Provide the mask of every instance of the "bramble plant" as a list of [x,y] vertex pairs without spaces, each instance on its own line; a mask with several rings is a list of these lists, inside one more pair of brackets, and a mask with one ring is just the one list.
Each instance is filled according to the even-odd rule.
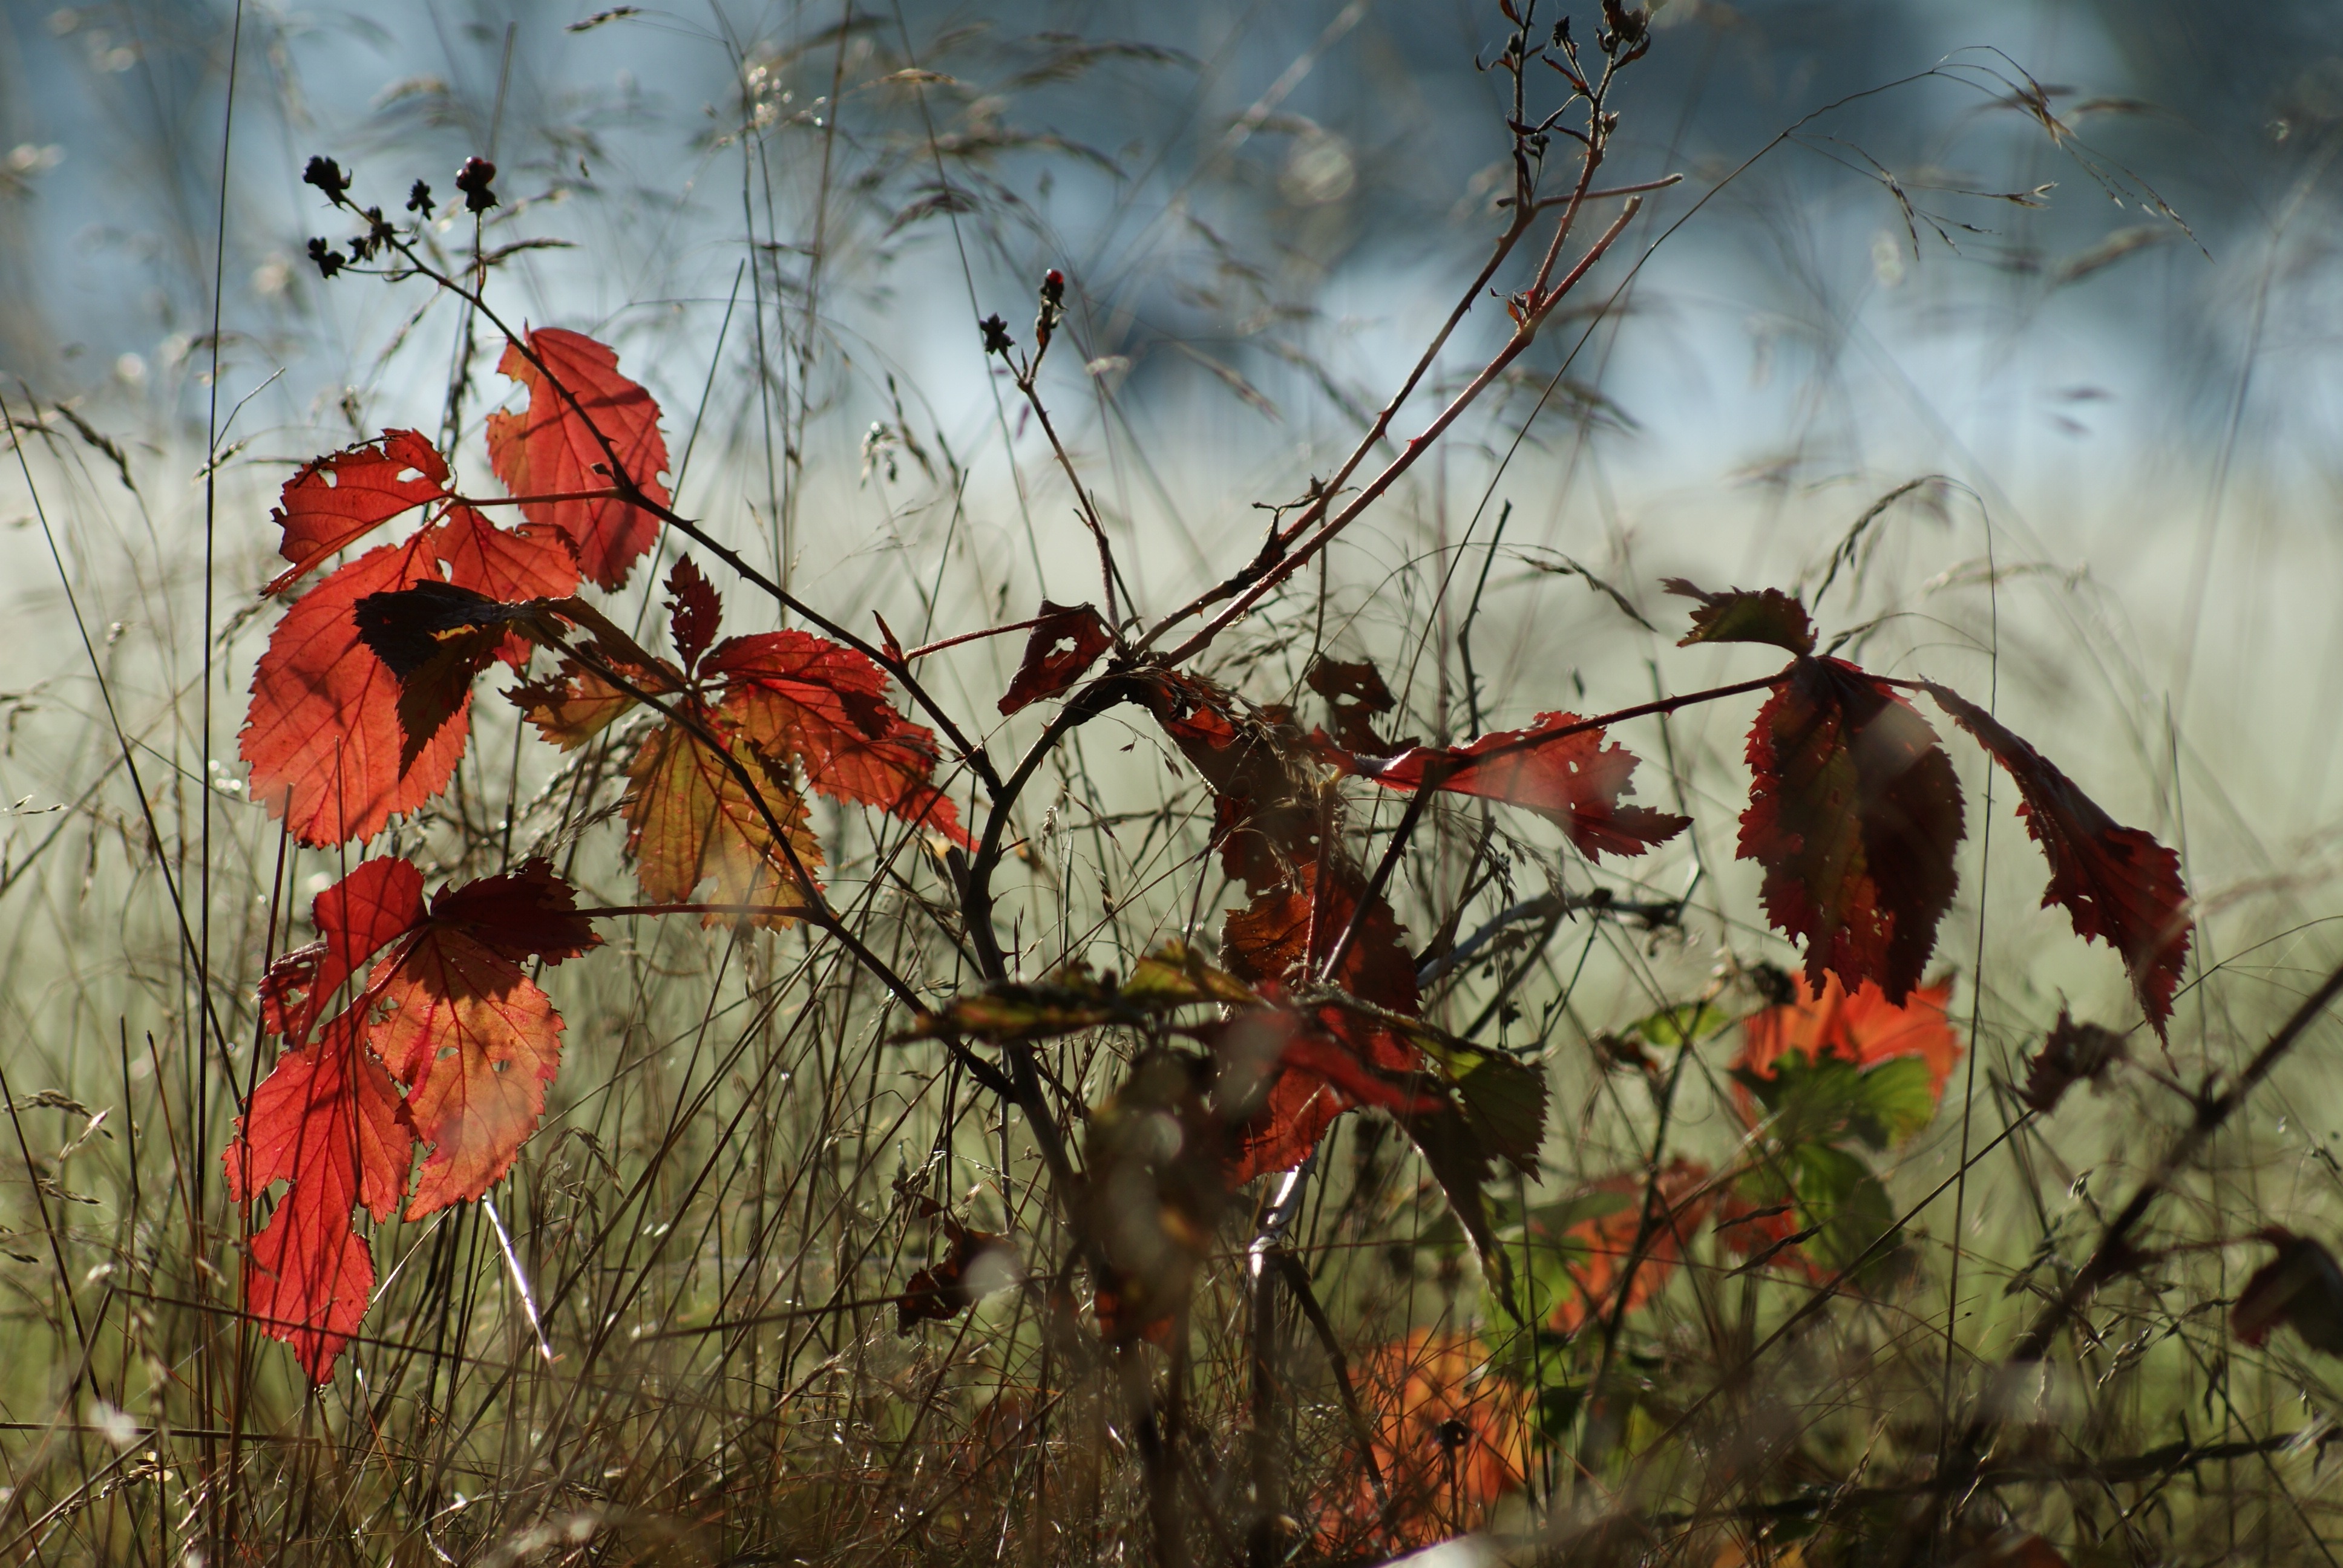
[[[1360,1483],[1305,1504],[1289,1496],[1272,1441],[1255,1443],[1237,1549],[1259,1562],[1396,1548],[1463,1529],[1564,1441],[1584,1473],[1628,1439],[1635,1405],[1613,1375],[1625,1316],[1652,1299],[1701,1236],[1807,1289],[1770,1344],[1841,1291],[1865,1289],[1903,1266],[1903,1223],[1877,1162],[1931,1122],[1966,1046],[1946,1019],[1952,982],[1932,969],[1972,816],[1938,726],[1949,720],[2008,775],[2049,872],[2042,900],[2121,961],[2142,1020],[2162,1039],[2191,952],[2193,907],[2174,850],[2110,818],[2062,768],[1947,685],[1841,658],[1793,593],[1666,580],[1687,608],[1680,645],[1755,644],[1787,660],[1765,675],[1582,716],[1541,692],[1533,721],[1443,746],[1393,738],[1397,702],[1374,662],[1314,656],[1304,677],[1322,722],[1203,672],[1207,651],[1326,553],[1513,367],[1636,221],[1645,186],[1603,186],[1614,83],[1653,46],[1646,14],[1608,0],[1591,44],[1505,0],[1511,189],[1490,255],[1356,443],[1213,588],[1170,609],[1147,604],[1047,407],[1041,375],[1083,278],[1048,271],[1029,328],[990,314],[971,337],[1043,433],[1071,489],[1098,598],[914,647],[857,633],[676,508],[660,407],[593,337],[501,315],[488,264],[451,269],[421,237],[434,198],[419,179],[395,217],[324,156],[305,177],[359,233],[308,245],[320,275],[442,289],[505,335],[499,367],[526,404],[487,417],[485,457],[504,494],[467,493],[453,452],[405,427],[316,458],[286,481],[276,514],[286,566],[261,591],[285,606],[256,668],[240,742],[251,794],[304,846],[368,845],[450,787],[490,672],[539,740],[565,754],[602,744],[619,760],[573,791],[560,836],[622,835],[640,901],[597,906],[544,857],[430,891],[413,857],[374,851],[315,898],[317,940],[267,967],[259,1006],[280,1052],[243,1108],[225,1167],[247,1223],[242,1310],[324,1384],[364,1331],[379,1272],[358,1214],[414,1220],[491,1193],[538,1128],[566,1053],[559,980],[596,962],[599,920],[685,916],[746,943],[794,926],[887,991],[890,1040],[938,1041],[956,1070],[1027,1128],[1065,1247],[1050,1256],[898,1184],[945,1247],[891,1298],[900,1332],[955,1322],[991,1290],[1023,1290],[1067,1358],[1104,1368],[1135,1434],[1160,1561],[1185,1560],[1176,1394],[1155,1369],[1183,1354],[1199,1284],[1241,1225],[1257,1435],[1278,1421],[1277,1302],[1294,1302],[1329,1352]],[[1500,875],[1484,830],[1452,909],[1413,946],[1393,901],[1426,824],[1446,810],[1526,812],[1555,826],[1592,872],[1675,839],[1693,819],[1635,801],[1640,759],[1611,737],[1630,721],[1726,702],[1752,709],[1735,853],[1758,868],[1763,921],[1799,950],[1795,972],[1735,964],[1707,991],[1598,1041],[1610,1069],[1646,1081],[1664,1108],[1692,1050],[1740,1030],[1730,1091],[1746,1136],[1721,1168],[1672,1152],[1664,1108],[1649,1161],[1543,1206],[1522,1196],[1548,1144],[1548,1088],[1540,1066],[1426,1018],[1425,996],[1508,928],[1572,913],[1666,926],[1684,911],[1610,890],[1516,901],[1478,934],[1461,930],[1464,907]],[[1037,779],[1084,726],[1126,708],[1144,717],[1209,792],[1209,853],[1236,894],[1212,940],[1168,939],[1117,974],[1072,957],[1035,966],[995,906]],[[1352,1360],[1285,1238],[1330,1126],[1353,1111],[1379,1114],[1419,1155],[1517,1349],[1430,1334]],[[895,835],[882,858],[961,960],[956,976],[909,970],[832,897],[809,797],[840,802]],[[941,649],[1001,635],[1025,639],[998,715],[1046,708],[1038,736],[1008,760],[921,674]],[[2292,1322],[2318,1344],[2343,1280],[2318,1243],[2272,1231],[2281,1255],[2237,1303],[2241,1337]],[[2122,1062],[2123,1031],[2060,1018],[2022,1091],[2028,1116]],[[1513,330],[1417,431],[1394,433],[1461,321],[1495,293]],[[2128,1236],[2189,1147],[2145,1186],[2016,1352],[2035,1361],[2091,1290],[2137,1261]],[[608,606],[666,548],[664,643]],[[1053,1050],[1069,1037],[1113,1042],[1117,1082],[1094,1104]],[[1976,1475],[1991,1412],[1944,1444],[1939,1476]],[[2268,1070],[2258,1066],[2196,1105],[2199,1142]],[[493,165],[472,158],[455,181],[473,216],[498,206]],[[1531,1390],[1525,1417],[1474,1385],[1493,1360]],[[1399,809],[1374,843],[1360,808],[1387,796]],[[1732,1017],[1727,981],[1767,993],[1761,1011]],[[1681,1430],[1715,1392],[1677,1402],[1665,1431]]]

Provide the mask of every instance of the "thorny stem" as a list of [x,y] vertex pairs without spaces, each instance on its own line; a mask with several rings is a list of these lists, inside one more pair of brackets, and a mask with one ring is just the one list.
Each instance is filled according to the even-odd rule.
[[[1227,627],[1248,613],[1262,598],[1309,561],[1380,498],[1531,345],[1549,312],[1603,256],[1640,211],[1641,198],[1631,198],[1626,207],[1557,286],[1534,301],[1505,347],[1383,471],[1341,511],[1322,524],[1315,533],[1235,595],[1234,601],[1165,658],[1176,665],[1202,651]],[[1283,537],[1290,538],[1326,504],[1322,499]],[[1155,632],[1167,628],[1169,621],[1160,624]]]
[[[1665,187],[1681,180],[1680,175],[1596,193],[1589,188],[1609,136],[1602,105],[1619,62],[1606,62],[1601,83],[1590,93],[1578,82],[1589,103],[1590,121],[1579,178],[1567,196],[1537,201],[1530,196],[1534,183],[1522,128],[1523,63],[1509,67],[1514,72],[1516,186],[1511,220],[1489,256],[1401,384],[1332,477],[1313,492],[1292,523],[1275,532],[1257,561],[1159,621],[1135,645],[1149,648],[1171,628],[1235,594],[1247,593],[1246,606],[1301,565],[1404,471],[1494,376],[1489,372],[1436,424],[1405,447],[1374,486],[1299,557],[1277,565],[1293,542],[1323,518],[1346,481],[1386,437],[1396,414],[1414,392],[1458,327],[1542,212],[1559,203],[1566,209],[1525,303],[1532,306],[1492,371],[1498,373],[1525,348],[1552,307],[1574,286],[1634,216],[1640,200],[1632,203],[1609,232],[1551,295],[1540,296],[1579,209],[1590,200]],[[1172,656],[1175,664],[1197,650],[1243,611],[1242,607],[1218,619]]]
[[1078,503],[1078,514],[1094,540],[1099,557],[1107,623],[1120,634],[1122,619],[1119,609],[1116,585],[1118,574],[1103,524],[1078,470],[1063,445],[1034,383],[1042,356],[1039,351],[1014,380],[1048,438],[1055,457],[1071,486]]

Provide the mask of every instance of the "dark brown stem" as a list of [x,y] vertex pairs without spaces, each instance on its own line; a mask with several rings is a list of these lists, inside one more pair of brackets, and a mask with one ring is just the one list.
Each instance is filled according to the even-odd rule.
[[[1559,284],[1535,300],[1505,346],[1419,435],[1410,440],[1384,470],[1347,505],[1277,564],[1236,595],[1231,605],[1165,657],[1174,665],[1194,656],[1274,588],[1298,570],[1367,509],[1430,448],[1529,346],[1552,309],[1615,242],[1640,210],[1640,198],[1631,198],[1627,206]],[[1151,631],[1150,639],[1170,624],[1166,621]]]

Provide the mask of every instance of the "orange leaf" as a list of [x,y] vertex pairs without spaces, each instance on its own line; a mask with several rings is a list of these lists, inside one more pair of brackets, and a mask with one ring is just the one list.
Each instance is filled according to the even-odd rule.
[[[702,882],[713,879],[711,903],[802,906],[814,891],[802,885],[763,814],[717,751],[671,722],[648,735],[628,772],[632,787],[623,805],[643,897],[654,902],[688,902]],[[808,875],[822,863],[820,848],[809,827],[806,805],[780,769],[738,735],[730,740],[731,754],[759,784],[759,790]],[[795,917],[773,914],[755,917],[756,923],[776,929]],[[711,926],[728,918],[710,913],[702,922]]]
[[1401,1342],[1370,1349],[1357,1358],[1355,1373],[1362,1402],[1371,1409],[1371,1445],[1389,1496],[1389,1514],[1382,1519],[1370,1483],[1362,1474],[1351,1496],[1321,1499],[1317,1544],[1322,1552],[1352,1556],[1389,1532],[1401,1546],[1422,1546],[1479,1526],[1491,1504],[1523,1483],[1529,1464],[1529,1433],[1522,1416],[1523,1392],[1491,1369],[1489,1350],[1476,1337],[1417,1328]]
[[[502,601],[562,598],[574,592],[580,576],[566,534],[540,524],[526,522],[511,529],[496,527],[478,509],[461,505],[449,508],[433,529],[433,548],[447,567],[448,580]],[[502,656],[517,667],[526,662],[525,646],[517,639]]]
[[1322,756],[1342,769],[1396,789],[1417,789],[1429,777],[1438,789],[1485,798],[1531,809],[1563,826],[1576,847],[1592,859],[1605,852],[1637,857],[1686,828],[1689,819],[1641,807],[1621,807],[1638,759],[1620,746],[1604,747],[1601,729],[1563,733],[1581,722],[1574,714],[1556,712],[1539,715],[1528,729],[1487,733],[1463,748],[1414,748],[1391,759],[1360,758],[1320,739]]
[[631,501],[617,498],[527,499],[623,487],[621,477],[648,500],[664,508],[672,498],[658,477],[669,465],[657,404],[640,386],[618,373],[616,353],[584,335],[558,328],[538,328],[527,334],[530,357],[509,341],[498,363],[498,372],[529,388],[526,413],[496,412],[488,417],[487,432],[491,465],[531,520],[566,532],[587,577],[607,590],[622,587],[634,561],[649,551],[658,538],[659,518]]
[[1642,1256],[1627,1291],[1624,1308],[1631,1311],[1654,1297],[1681,1261],[1690,1238],[1715,1203],[1714,1193],[1704,1191],[1712,1173],[1707,1166],[1680,1155],[1660,1171],[1652,1201],[1651,1231],[1644,1234],[1645,1195],[1651,1181],[1643,1171],[1624,1171],[1588,1185],[1586,1194],[1628,1194],[1632,1201],[1610,1211],[1577,1221],[1562,1233],[1586,1249],[1585,1261],[1565,1265],[1576,1290],[1557,1303],[1549,1322],[1555,1331],[1573,1334],[1590,1322],[1603,1322],[1617,1308],[1617,1287],[1642,1236]]
[[1744,1020],[1744,1048],[1731,1065],[1771,1078],[1775,1062],[1786,1053],[1800,1052],[1811,1062],[1833,1056],[1864,1069],[1898,1058],[1920,1058],[1927,1065],[1931,1099],[1939,1099],[1965,1049],[1946,1018],[1953,984],[1949,979],[1912,990],[1901,1007],[1890,1002],[1879,986],[1866,982],[1850,995],[1835,974],[1825,976],[1820,992],[1798,980],[1799,998]]
[[414,430],[393,429],[377,439],[305,464],[283,487],[280,503],[271,514],[283,531],[278,551],[293,565],[265,586],[264,594],[276,596],[323,559],[403,512],[446,496],[450,469],[427,439]]
[[2121,827],[2032,747],[1978,708],[1942,687],[1930,686],[1931,694],[2018,782],[2028,834],[2040,845],[2052,871],[2042,902],[2064,906],[2078,936],[2106,941],[2122,956],[2142,1010],[2161,1038],[2170,1015],[2194,930],[2177,854],[2141,829]]
[[1746,755],[1753,775],[1751,804],[1743,816],[1738,855],[1765,866],[1761,897],[1774,927],[1806,942],[1805,976],[1815,989],[1834,972],[1852,987],[1874,980],[1898,1004],[1919,980],[1956,882],[1952,853],[1965,832],[1957,779],[1932,729],[1909,705],[1852,665],[1835,659],[1803,658],[1774,689],[1749,734]]
[[417,1139],[430,1147],[405,1216],[414,1221],[459,1200],[477,1199],[506,1173],[542,1114],[546,1089],[559,1069],[561,1021],[546,994],[523,975],[520,966],[459,930],[441,928],[425,931],[372,987],[386,1015],[368,1028],[369,1041],[394,1076],[409,1087],[406,1108]]
[[968,847],[973,847],[952,803],[930,782],[940,757],[932,732],[903,718],[884,698],[885,672],[859,651],[803,632],[781,631],[726,639],[699,664],[702,678],[723,687],[720,707],[755,747],[784,761],[803,761],[809,785],[834,798],[874,805]]
[[1004,715],[1012,714],[1041,699],[1055,695],[1073,684],[1112,643],[1112,634],[1100,612],[1092,605],[1062,606],[1043,599],[1039,622],[1030,635],[1021,663],[1007,692],[999,700],[998,709]]

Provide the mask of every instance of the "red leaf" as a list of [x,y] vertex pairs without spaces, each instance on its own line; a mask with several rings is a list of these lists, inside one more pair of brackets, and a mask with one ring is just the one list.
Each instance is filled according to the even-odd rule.
[[429,917],[434,924],[460,930],[508,960],[536,957],[554,965],[601,944],[602,939],[592,930],[589,917],[576,911],[575,890],[554,871],[550,862],[539,857],[526,861],[516,870],[442,890],[432,900]]
[[1374,729],[1374,721],[1395,709],[1396,701],[1372,660],[1341,661],[1314,657],[1303,678],[1310,689],[1326,699],[1334,719],[1334,737],[1344,749],[1366,755],[1383,756],[1409,748],[1412,742],[1388,745]]
[[1462,749],[1416,747],[1391,759],[1362,758],[1323,743],[1320,754],[1338,768],[1396,789],[1416,789],[1429,776],[1439,789],[1497,800],[1533,810],[1563,826],[1576,847],[1593,859],[1605,852],[1635,857],[1685,829],[1689,819],[1641,807],[1621,807],[1618,800],[1632,790],[1631,778],[1639,759],[1621,746],[1604,747],[1601,729],[1572,729],[1581,722],[1574,714],[1556,712],[1539,715],[1528,729],[1485,734]]
[[[649,501],[666,508],[671,496],[657,477],[669,466],[657,404],[640,386],[618,372],[616,353],[588,337],[558,328],[537,328],[528,335],[528,347],[544,368],[508,341],[498,370],[529,388],[529,403],[526,413],[496,412],[488,416],[487,435],[492,467],[509,490],[519,498],[621,488],[621,475]],[[606,590],[622,587],[635,560],[649,551],[658,538],[659,518],[627,499],[599,498],[522,501],[522,511],[530,520],[559,528],[568,536],[585,574]]]
[[239,753],[251,767],[250,789],[302,843],[319,847],[372,837],[396,814],[415,809],[445,787],[461,756],[468,736],[468,693],[447,721],[409,758],[398,713],[400,683],[357,636],[353,612],[360,598],[439,580],[427,532],[401,545],[381,547],[341,566],[293,604],[274,631],[256,669],[246,721],[239,736]]
[[361,639],[356,611],[360,600],[424,584],[467,588],[496,600],[561,597],[577,583],[577,566],[561,537],[538,528],[500,529],[469,507],[455,506],[438,522],[399,545],[378,547],[325,577],[287,609],[256,669],[239,752],[252,767],[251,789],[303,843],[323,846],[373,836],[393,815],[417,808],[445,787],[468,740],[469,681],[490,657],[522,665],[528,648],[519,638],[496,628],[429,651],[445,657],[425,678],[401,681]]
[[1707,592],[1682,578],[1666,578],[1663,584],[1669,593],[1699,600],[1704,608],[1694,612],[1692,630],[1678,642],[1680,647],[1706,642],[1756,642],[1775,645],[1802,657],[1811,654],[1816,643],[1807,610],[1797,599],[1776,589]]
[[713,640],[721,620],[721,603],[719,592],[687,556],[678,558],[667,580],[671,635],[679,664],[689,672]]
[[1003,715],[1012,714],[1041,699],[1052,696],[1072,685],[1112,643],[1112,634],[1100,612],[1091,605],[1063,607],[1044,599],[1038,623],[1030,635],[1020,667],[998,706]]
[[[565,534],[541,524],[525,522],[511,529],[496,527],[481,512],[466,505],[449,508],[433,531],[433,550],[447,565],[448,580],[501,601],[564,598],[574,592],[579,579],[578,567]],[[502,656],[517,668],[527,661],[526,645],[516,638]]]
[[725,689],[720,706],[755,746],[784,760],[803,760],[808,784],[831,797],[875,805],[970,848],[972,844],[951,801],[930,783],[940,756],[931,731],[903,718],[883,697],[887,676],[858,650],[803,632],[781,631],[726,639],[702,660],[699,673]]
[[[980,1286],[1007,1284],[1017,1265],[1013,1249],[1005,1235],[971,1229],[930,1201],[930,1215],[946,1233],[950,1244],[944,1260],[913,1273],[896,1301],[898,1335],[910,1335],[921,1321],[950,1322],[977,1299]],[[994,1281],[970,1277],[970,1269],[989,1251],[1001,1252],[1000,1276]]]
[[419,871],[406,859],[384,858],[364,862],[313,900],[312,919],[321,934],[317,941],[283,955],[269,966],[257,989],[266,1029],[297,1043],[305,1039],[336,990],[382,950],[411,929],[424,917],[423,879]]
[[362,1014],[354,1009],[333,1019],[316,1041],[285,1055],[254,1094],[225,1161],[230,1193],[238,1201],[253,1200],[277,1180],[291,1181],[291,1189],[250,1244],[246,1272],[246,1305],[270,1336],[289,1342],[314,1382],[323,1382],[366,1310],[375,1279],[369,1250],[353,1228],[353,1207],[362,1204],[379,1221],[388,1216],[406,1183],[413,1141],[396,1087],[359,1039]]
[[1771,1078],[1774,1065],[1785,1053],[1798,1052],[1814,1063],[1832,1056],[1863,1068],[1899,1058],[1921,1058],[1928,1068],[1931,1100],[1939,1098],[1965,1048],[1946,1020],[1953,983],[1948,980],[1913,990],[1901,1007],[1890,1002],[1878,985],[1867,982],[1850,994],[1834,973],[1825,977],[1819,994],[1800,980],[1801,997],[1744,1020],[1744,1048],[1731,1065]]
[[2232,1306],[2232,1329],[2242,1342],[2258,1349],[2278,1325],[2289,1324],[2307,1343],[2331,1355],[2343,1356],[2343,1269],[2325,1245],[2277,1226],[2259,1231],[2257,1237],[2278,1247],[2277,1255],[2247,1280]]
[[377,439],[307,463],[284,486],[280,504],[271,514],[283,529],[279,551],[293,565],[265,586],[264,594],[276,596],[324,558],[403,512],[446,496],[450,469],[427,438],[413,430],[393,429]]
[[1945,688],[1930,685],[1931,695],[2016,780],[2022,795],[2020,813],[2050,865],[2051,878],[2041,902],[2065,906],[2078,936],[2105,941],[2123,956],[2137,1000],[2160,1038],[2164,1034],[2194,932],[2177,854],[2141,829],[2120,827],[2036,749],[1983,710]]
[[[1264,1035],[1257,1020],[1248,1018],[1242,1052],[1266,1057],[1262,1070],[1272,1075],[1262,1108],[1242,1126],[1228,1181],[1235,1186],[1269,1171],[1292,1169],[1306,1157],[1338,1114],[1366,1102],[1403,1114],[1429,1107],[1397,1101],[1403,1090],[1381,1084],[1377,1072],[1405,1077],[1430,1070],[1421,1052],[1412,1042],[1355,1013],[1331,1006],[1318,1010],[1315,1029],[1295,1024]],[[1230,913],[1223,930],[1223,951],[1232,973],[1271,995],[1312,982],[1353,918],[1361,891],[1355,869],[1344,867],[1326,876],[1322,860],[1298,870],[1295,882],[1261,893],[1247,908]],[[1332,980],[1343,990],[1393,1012],[1413,1015],[1421,1009],[1413,963],[1401,940],[1401,929],[1387,903],[1378,898]]]
[[1965,830],[1957,779],[1932,729],[1909,705],[1855,667],[1835,658],[1800,658],[1761,709],[1747,741],[1747,759],[1753,774],[1751,805],[1743,816],[1738,855],[1765,866],[1761,895],[1774,927],[1806,942],[1805,979],[1817,992],[1833,972],[1852,988],[1876,980],[1890,1003],[1900,1004],[1919,980],[1956,883],[1952,854]]
[[[357,1205],[385,1220],[406,1191],[417,1133],[434,1146],[407,1212],[410,1218],[480,1193],[503,1174],[538,1121],[558,1060],[560,1021],[545,995],[521,975],[519,961],[533,955],[556,963],[599,941],[575,909],[573,892],[543,861],[437,894],[426,914],[420,873],[405,859],[367,860],[313,903],[321,940],[273,964],[261,987],[265,1022],[294,1043],[253,1096],[226,1156],[232,1194],[245,1201],[281,1180],[292,1186],[251,1248],[246,1273],[248,1304],[275,1337],[289,1341],[314,1379],[322,1382],[363,1315],[374,1277],[367,1247],[352,1228]],[[383,954],[357,999],[325,1024],[314,1043],[300,1043],[328,997],[378,952]]]

